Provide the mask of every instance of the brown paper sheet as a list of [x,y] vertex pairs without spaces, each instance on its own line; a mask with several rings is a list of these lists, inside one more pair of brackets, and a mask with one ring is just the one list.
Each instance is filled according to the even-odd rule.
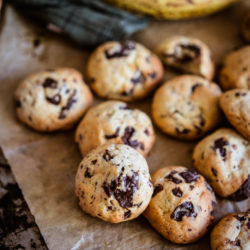
[[[64,66],[74,67],[83,72],[89,51],[76,46],[63,38],[43,31],[8,5],[1,20],[0,55],[0,142],[11,164],[15,176],[34,215],[49,248],[58,250],[69,249],[186,249],[209,249],[209,234],[194,244],[183,246],[173,244],[161,237],[142,216],[135,220],[115,225],[107,223],[84,214],[78,207],[74,194],[74,179],[78,164],[81,158],[73,139],[74,131],[43,134],[35,132],[23,125],[16,119],[13,101],[13,93],[18,83],[29,73],[49,68]],[[243,43],[239,30],[240,23],[244,14],[250,7],[250,2],[246,0],[225,11],[207,18],[188,21],[166,22],[154,21],[148,29],[135,35],[133,38],[153,50],[159,42],[172,35],[187,35],[200,38],[210,46],[215,62],[220,62],[224,55],[233,48]],[[166,165],[183,165],[191,168],[191,154],[195,143],[178,141],[162,134],[156,128],[157,138],[152,151],[147,159],[151,171]],[[242,202],[230,202],[226,200],[220,200],[215,215],[217,219],[230,212],[237,211],[244,211],[250,207],[250,199]],[[150,114],[150,108],[151,98],[134,105]],[[170,72],[166,72],[165,79],[174,75]]]

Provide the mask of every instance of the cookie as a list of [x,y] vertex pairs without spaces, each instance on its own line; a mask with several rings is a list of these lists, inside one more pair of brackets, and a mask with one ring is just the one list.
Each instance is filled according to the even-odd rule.
[[149,172],[147,163],[143,156],[130,146],[122,144],[105,144],[94,149],[84,158],[80,164],[76,175],[75,184],[75,191],[76,195],[79,199],[79,204],[83,211],[93,216],[109,222],[116,223],[134,219],[142,213],[148,205],[153,192],[153,188]]
[[208,181],[218,195],[234,200],[244,200],[250,196],[250,142],[246,140],[237,133],[231,129],[225,128],[221,128],[205,138],[196,145],[193,154],[193,162],[194,166]]
[[99,46],[91,55],[87,65],[87,76],[91,87],[99,97],[110,99],[115,99],[127,101],[133,101],[145,97],[154,89],[161,79],[163,74],[163,68],[160,59],[150,51],[142,45],[133,41],[120,42],[112,41]]
[[211,250],[236,250],[240,249],[245,250],[250,250],[250,211],[243,213],[237,213],[229,214],[222,218],[218,224],[216,225],[211,234]]
[[156,52],[160,57],[166,66],[169,66],[182,71],[185,73],[189,73],[199,75],[204,77],[210,80],[214,77],[214,64],[211,58],[211,54],[210,50],[206,44],[199,40],[183,36],[175,36],[166,40],[161,44],[159,46],[156,50]]
[[150,118],[143,112],[137,109],[130,108],[126,103],[119,101],[106,101],[90,109],[79,124],[75,135],[75,139],[83,156],[87,154],[91,150],[105,143],[124,143],[134,148],[143,155],[146,156],[155,142],[155,136],[152,124]]
[[249,11],[245,17],[244,17],[241,28],[241,32],[245,40],[250,43],[250,13]]
[[239,49],[229,53],[225,58],[220,71],[219,76],[219,80],[221,85],[224,90],[227,90],[237,88],[242,88],[249,89],[250,87],[250,66],[249,68],[250,60],[250,46],[246,46]]
[[82,75],[74,69],[68,68],[60,68],[53,70],[48,70],[32,74],[25,78],[18,86],[15,93],[15,100],[17,115],[22,122],[34,129],[40,131],[50,131],[70,129],[79,120],[86,110],[91,105],[93,98],[88,86],[84,82]]
[[154,188],[153,195],[148,207],[143,214],[149,221],[153,227],[167,239],[173,242],[181,244],[185,244],[196,241],[200,238],[207,232],[208,228],[213,220],[213,216],[211,214],[216,203],[216,200],[213,192],[210,186],[206,183],[205,179],[194,170],[190,170],[185,167],[177,166],[170,167],[165,167],[155,171],[151,176]]
[[208,132],[216,127],[220,122],[221,113],[219,107],[219,99],[221,92],[219,86],[201,77],[192,75],[184,75],[182,76],[178,76],[168,81],[157,90],[153,98],[152,109],[153,120],[163,132],[177,138],[191,140],[200,138]]
[[250,111],[250,90],[242,89],[234,89],[228,91],[221,96],[220,101],[220,106],[225,114],[230,123],[232,124],[237,131],[247,139],[250,140],[250,115],[249,117]]

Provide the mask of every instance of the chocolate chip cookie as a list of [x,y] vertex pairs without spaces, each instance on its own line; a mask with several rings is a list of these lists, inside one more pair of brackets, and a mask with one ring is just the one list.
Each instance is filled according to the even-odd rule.
[[84,158],[80,164],[76,175],[75,184],[75,192],[79,200],[79,204],[83,211],[93,216],[109,222],[116,223],[134,219],[142,213],[148,205],[153,192],[153,188],[149,172],[147,163],[143,156],[130,146],[121,144],[105,144],[94,149]]
[[226,90],[237,88],[241,88],[250,89],[250,46],[246,46],[229,53],[225,58],[220,71],[219,77],[220,83],[223,89]]
[[130,108],[126,103],[119,101],[106,101],[90,109],[79,124],[75,135],[75,139],[83,156],[87,154],[89,151],[98,146],[107,143],[124,143],[134,148],[143,155],[146,156],[154,144],[155,136],[152,124],[150,118],[143,112],[137,109]]
[[182,76],[178,76],[168,81],[156,91],[153,99],[152,110],[153,120],[159,127],[165,133],[180,139],[187,139],[191,140],[200,138],[213,129],[220,123],[221,112],[219,106],[219,98],[221,95],[221,91],[218,85],[198,76],[190,75],[184,75]]
[[214,77],[214,64],[211,58],[211,54],[210,50],[206,44],[201,41],[197,39],[192,38],[183,36],[175,36],[166,40],[161,44],[159,46],[156,50],[156,52],[160,57],[167,67],[168,66],[173,67],[186,73],[190,73],[202,76],[210,80]]
[[246,138],[250,141],[250,115],[249,117],[250,111],[250,90],[242,89],[234,89],[228,91],[221,96],[220,101],[220,106],[225,114],[230,123],[234,126],[234,128]]
[[170,241],[181,244],[185,244],[196,241],[206,233],[213,219],[211,214],[216,203],[215,196],[210,186],[206,183],[205,179],[194,170],[191,170],[184,167],[176,166],[171,167],[165,167],[155,171],[151,176],[154,188],[153,196],[148,207],[145,211],[144,214],[154,228]]
[[193,154],[193,160],[194,166],[208,181],[218,195],[234,200],[244,200],[250,196],[250,170],[249,166],[250,162],[250,142],[246,140],[237,133],[231,129],[225,128],[221,128],[205,138],[196,145]]
[[221,219],[221,221],[216,225],[211,234],[211,246],[212,250],[246,250],[250,249],[250,211],[243,213],[235,213],[227,215]]
[[108,42],[98,47],[91,55],[87,67],[87,76],[91,87],[99,97],[110,99],[115,99],[127,101],[133,101],[144,97],[150,93],[156,86],[161,79],[163,74],[163,68],[160,59],[141,44],[131,41],[120,42],[112,41],[113,42]]
[[88,86],[84,82],[82,75],[74,69],[68,68],[60,68],[53,70],[48,70],[32,74],[24,79],[19,85],[15,93],[15,102],[18,118],[23,122],[32,128],[39,131],[51,131],[69,129],[78,121],[86,110],[91,105],[93,98]]

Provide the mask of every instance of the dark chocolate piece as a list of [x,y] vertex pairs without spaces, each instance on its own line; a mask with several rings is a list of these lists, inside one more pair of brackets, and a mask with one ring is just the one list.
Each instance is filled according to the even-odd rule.
[[191,89],[192,94],[193,93],[197,87],[202,86],[202,84],[198,83],[197,83],[193,85]]
[[217,170],[213,168],[211,168],[211,170],[214,176],[217,177]]
[[153,194],[152,197],[153,197],[158,193],[163,190],[163,186],[161,184],[157,184],[154,188]]
[[94,160],[93,161],[92,159],[91,164],[95,165],[97,161],[97,159]]
[[0,147],[0,173],[1,171],[0,180],[0,245],[0,249],[35,249],[48,250],[47,246],[35,221],[35,219],[31,213],[28,206],[18,185],[5,158]]
[[213,148],[215,150],[219,149],[219,152],[224,162],[226,159],[226,157],[227,151],[225,147],[227,145],[229,145],[229,143],[226,139],[222,137],[223,138],[220,138],[216,140],[215,140]]
[[241,201],[247,199],[249,196],[250,198],[250,176],[249,174],[248,178],[241,186],[237,191],[228,197],[228,199],[235,201]]
[[84,176],[86,178],[90,178],[94,175],[92,174],[91,174],[88,167],[87,167],[85,171]]
[[190,130],[185,128],[183,129],[176,128],[176,132],[179,134],[187,134],[191,131]]
[[166,174],[165,179],[168,179],[166,180],[171,181],[175,183],[175,184],[179,184],[182,183],[182,180],[175,177],[173,176],[178,172],[174,170],[172,171],[167,175]]
[[115,132],[114,134],[110,135],[105,135],[105,138],[108,139],[112,139],[118,137],[120,129],[119,127],[118,127]]
[[51,78],[46,78],[42,85],[43,85],[44,88],[53,88],[53,89],[57,88],[57,81]]
[[110,151],[106,149],[104,155],[103,153],[103,158],[105,161],[109,161],[115,157],[112,155],[111,155]]
[[177,188],[172,189],[172,193],[176,196],[178,197],[182,197],[183,193],[181,189],[179,187],[175,187]]
[[177,221],[182,221],[182,218],[185,216],[189,217],[191,216],[196,217],[197,215],[197,214],[194,210],[194,208],[192,202],[185,202],[176,207],[174,211],[173,212],[170,217],[172,218],[170,219],[173,219]]
[[59,94],[57,94],[52,97],[50,97],[46,96],[46,100],[51,103],[55,105],[58,105],[60,103],[61,99],[61,95]]
[[124,213],[124,219],[126,219],[130,217],[131,215],[131,211],[129,209],[128,211]]
[[132,127],[128,127],[130,126],[126,127],[123,135],[121,139],[122,139],[123,143],[128,145],[134,148],[136,148],[139,144],[140,143],[136,140],[131,140],[131,138],[133,135],[135,131],[136,130]]
[[193,169],[191,170],[190,170],[183,172],[179,173],[180,176],[184,179],[186,183],[196,182],[199,178],[200,177],[198,173]]
[[130,51],[135,49],[135,43],[132,41],[127,41],[120,43],[120,48],[117,50],[113,52],[108,51],[110,50],[105,50],[104,52],[107,59],[117,58],[121,57],[125,57],[129,55]]
[[130,81],[135,85],[141,83],[143,83],[145,81],[144,74],[143,76],[142,72],[138,71],[136,73],[135,71],[135,76],[133,78],[132,77]]
[[75,102],[77,102],[77,101],[75,98],[76,92],[75,88],[73,92],[70,96],[67,101],[66,105],[63,107],[62,108],[60,113],[58,119],[64,119],[66,116],[67,111],[68,111]]

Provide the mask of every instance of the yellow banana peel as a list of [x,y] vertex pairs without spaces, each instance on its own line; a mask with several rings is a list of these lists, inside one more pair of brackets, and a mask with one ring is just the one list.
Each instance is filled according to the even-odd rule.
[[149,15],[161,19],[170,19],[174,20],[192,18],[205,16],[211,14],[220,10],[239,0],[104,0],[119,7],[134,11],[138,13]]

